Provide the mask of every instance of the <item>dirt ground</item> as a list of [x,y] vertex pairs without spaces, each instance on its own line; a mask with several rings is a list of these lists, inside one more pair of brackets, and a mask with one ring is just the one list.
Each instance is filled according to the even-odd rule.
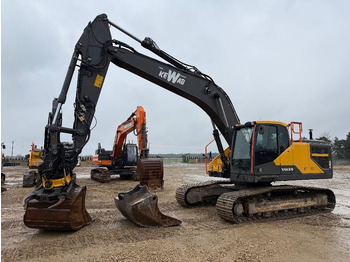
[[90,180],[90,167],[76,167],[78,185],[87,185],[86,209],[96,221],[76,232],[51,232],[27,228],[23,223],[24,210],[22,204],[23,198],[35,188],[22,188],[22,176],[27,167],[4,167],[2,172],[7,173],[5,186],[9,189],[1,195],[1,257],[2,261],[124,261],[268,261],[350,261],[350,166],[335,167],[333,180],[321,180],[287,183],[326,187],[333,189],[338,201],[333,212],[331,213],[281,221],[235,225],[224,221],[217,216],[214,206],[203,206],[187,209],[178,205],[175,198],[176,188],[182,184],[208,180],[204,164],[166,164],[164,172],[164,189],[151,191],[159,197],[159,209],[165,214],[182,220],[182,225],[168,228],[142,228],[125,219],[115,206],[114,199],[118,194],[134,187],[138,182],[115,179],[106,185]]

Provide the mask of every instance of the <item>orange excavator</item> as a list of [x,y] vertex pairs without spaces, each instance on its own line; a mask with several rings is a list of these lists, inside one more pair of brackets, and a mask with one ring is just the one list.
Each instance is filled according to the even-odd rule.
[[[115,137],[112,150],[106,150],[99,144],[96,153],[93,157],[93,163],[100,167],[91,170],[91,179],[100,182],[110,182],[112,174],[119,174],[120,178],[125,179],[130,178],[135,176],[136,167],[139,159],[149,158],[149,150],[147,147],[146,113],[142,106],[137,106],[136,111],[132,113],[128,119],[118,126]],[[138,146],[134,143],[126,143],[127,135],[134,131],[138,142]]]

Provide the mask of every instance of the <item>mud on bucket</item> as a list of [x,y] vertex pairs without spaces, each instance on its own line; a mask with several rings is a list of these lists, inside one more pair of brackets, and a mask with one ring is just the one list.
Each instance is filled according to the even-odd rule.
[[165,227],[181,225],[182,221],[165,215],[161,213],[158,207],[158,197],[154,195],[148,190],[147,186],[137,185],[136,187],[124,193],[120,193],[115,199],[115,202],[118,209],[123,215],[131,221],[138,225],[146,227]]
[[48,230],[71,231],[76,231],[89,224],[93,221],[85,208],[85,204],[86,186],[82,187],[75,185],[71,191],[67,199],[66,199],[58,206],[51,208],[52,203],[41,202],[36,199],[32,199],[28,201],[24,217],[24,223],[27,227]]

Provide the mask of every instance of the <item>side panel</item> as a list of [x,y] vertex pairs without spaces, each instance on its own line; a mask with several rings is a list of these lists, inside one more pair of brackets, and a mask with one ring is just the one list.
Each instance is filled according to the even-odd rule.
[[[281,171],[288,171],[283,169],[283,166],[295,166],[303,174],[313,174],[317,173],[322,174],[325,172],[311,159],[310,144],[308,143],[294,142],[291,146],[284,151],[274,162],[276,166],[281,166]],[[290,171],[293,172],[293,171],[290,167]]]

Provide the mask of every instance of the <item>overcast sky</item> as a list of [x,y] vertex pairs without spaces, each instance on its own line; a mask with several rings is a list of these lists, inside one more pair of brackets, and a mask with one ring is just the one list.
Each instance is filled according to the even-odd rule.
[[[316,0],[234,1],[202,0],[158,1],[78,0],[1,0],[1,141],[6,144],[5,155],[11,155],[11,145],[14,140],[13,154],[28,154],[32,140],[39,146],[43,146],[44,129],[53,98],[59,95],[75,44],[89,21],[102,13],[106,13],[109,19],[141,39],[147,36],[153,38],[160,48],[183,62],[193,65],[212,78],[229,95],[242,122],[257,120],[302,121],[306,137],[308,128],[313,128],[315,137],[325,134],[343,139],[350,130],[350,1],[333,0],[329,1]],[[105,149],[111,149],[116,129],[139,105],[143,106],[147,114],[148,133],[151,153],[187,153],[204,152],[204,147],[212,138],[212,126],[209,118],[204,111],[191,102],[141,78],[111,64],[101,94],[96,112],[97,126],[93,129],[90,141],[83,150],[83,155],[93,154],[99,141]],[[73,79],[63,113],[64,126],[71,127],[73,123],[73,106],[76,83]],[[146,55],[153,56],[149,51],[144,49],[136,42],[111,27],[113,38],[125,42]],[[129,134],[128,140],[136,142],[135,135]],[[68,136],[62,140],[70,141]]]

